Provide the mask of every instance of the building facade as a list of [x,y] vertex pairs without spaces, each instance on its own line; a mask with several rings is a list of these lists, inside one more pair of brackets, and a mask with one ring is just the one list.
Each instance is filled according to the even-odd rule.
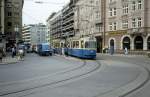
[[106,0],[106,31],[105,35],[106,39],[105,43],[108,48],[113,47],[113,48],[116,52],[120,52],[124,50],[126,48],[131,51],[134,52],[139,51],[143,52],[144,51],[150,50],[150,5],[149,7],[150,1],[148,0]]
[[103,28],[102,14],[102,10],[101,6],[102,4],[102,0],[79,0],[76,4],[74,20],[75,21],[74,25],[75,31],[75,36],[76,38],[87,37],[96,37],[97,41],[97,52],[102,52],[103,36],[103,32],[104,26]]
[[47,21],[47,25],[50,32],[50,43],[55,47],[59,47],[60,45],[61,40],[62,38],[61,39],[62,35],[62,12],[60,11],[56,13],[52,13],[50,16]]
[[41,24],[33,24],[29,25],[25,25],[22,29],[22,37],[25,44],[28,44],[32,46],[32,45],[36,45],[40,43],[46,43],[47,41],[46,42],[46,37],[48,30],[46,26],[47,25]]
[[4,18],[5,24],[5,29],[4,29],[6,37],[6,46],[9,47],[16,44],[21,40],[22,20],[22,12],[24,0],[5,0],[5,20]]
[[66,44],[66,42],[70,40],[69,39],[75,36],[75,32],[74,25],[75,22],[74,17],[75,13],[74,10],[76,6],[76,3],[80,0],[70,0],[70,1],[62,10],[62,38],[61,36],[62,40],[61,43],[61,47],[66,47],[67,42]]
[[0,0],[0,48],[5,48],[5,39],[3,35],[4,35],[4,27],[5,29],[4,23],[4,19],[5,15],[4,11],[5,7],[4,9],[5,4],[5,0]]
[[63,9],[54,14],[51,14],[47,21],[49,27],[48,27],[50,30],[51,43],[52,43],[54,47],[65,47],[66,45],[65,46],[67,39],[68,39],[74,36],[75,36],[74,21],[74,12],[75,4],[76,4],[78,0],[70,0],[70,2],[63,7]]
[[97,41],[97,52],[102,52],[103,39],[104,27],[104,6],[102,6],[105,0],[70,0],[70,1],[62,10],[58,12],[55,15],[51,15],[49,16],[52,17],[47,20],[49,27],[51,35],[52,42],[54,45],[54,47],[65,47],[66,45],[69,40],[74,39],[79,39],[85,37],[96,37]]
[[24,25],[22,29],[22,38],[25,44],[31,44],[31,34],[32,28],[31,30],[32,26],[33,25]]

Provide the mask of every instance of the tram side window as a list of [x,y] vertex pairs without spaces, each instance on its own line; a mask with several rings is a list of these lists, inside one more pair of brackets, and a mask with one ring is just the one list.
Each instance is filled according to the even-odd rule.
[[73,42],[70,43],[71,47],[72,49],[73,47]]
[[76,48],[79,48],[79,41],[76,41]]
[[84,41],[81,41],[81,48],[84,48]]
[[75,48],[75,41],[73,41],[73,48]]
[[85,42],[85,48],[88,48],[89,47],[88,42]]

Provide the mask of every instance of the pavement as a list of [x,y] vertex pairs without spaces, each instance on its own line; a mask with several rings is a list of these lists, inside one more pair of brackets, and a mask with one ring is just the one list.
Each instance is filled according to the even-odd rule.
[[3,65],[14,64],[20,61],[17,57],[12,58],[11,56],[5,56],[7,57],[3,57],[2,62],[0,62],[0,65]]
[[149,57],[146,55],[139,55],[131,54],[133,55],[129,54],[125,55],[126,54],[113,54],[113,55],[106,53],[97,53],[97,56],[102,55],[109,56],[122,57]]
[[[44,76],[40,75],[33,79],[34,75],[30,77],[33,78],[29,80],[27,79],[25,80],[23,79],[19,81],[13,81],[13,83],[5,82],[5,85],[0,85],[4,88],[0,88],[1,94],[6,94],[10,92],[15,91],[30,89],[32,90],[27,91],[22,92],[24,93],[16,93],[4,96],[2,97],[47,97],[47,95],[51,95],[53,97],[124,97],[131,93],[132,92],[134,92],[144,86],[148,81],[150,77],[149,70],[145,66],[132,63],[128,63],[129,59],[137,59],[139,62],[142,57],[142,56],[135,55],[137,56],[128,55],[114,54],[112,58],[111,56],[113,55],[105,54],[97,54],[98,60],[101,64],[100,68],[93,72],[86,75],[85,74],[94,69],[98,66],[98,64],[92,61],[88,60],[87,63],[89,63],[81,68],[78,67],[82,66],[82,62],[79,62],[80,59],[72,57],[69,57],[58,55],[51,57],[42,57],[34,55],[31,56],[27,55],[26,60],[28,59],[28,61],[24,61],[18,64],[23,64],[14,68],[10,67],[15,65],[8,66],[8,70],[2,69],[1,70],[1,74],[4,74],[2,71],[6,71],[5,72],[5,76],[9,77],[6,74],[10,73],[11,74],[18,71],[18,73],[14,74],[13,77],[16,80],[16,79],[14,75],[16,75],[17,79],[19,77],[25,78],[22,75],[27,73],[28,76],[32,74],[33,74],[35,69],[35,74],[38,75],[38,69],[41,73],[45,72],[45,68],[50,72],[46,72],[50,75]],[[3,59],[6,63],[14,61],[18,62],[20,61],[16,58],[6,57],[6,59]],[[66,70],[61,72],[58,70],[64,70],[62,69],[63,68],[67,68],[67,73]],[[42,87],[36,89],[32,89],[33,87],[37,87],[42,86]],[[123,58],[125,62],[124,62],[119,58]],[[11,69],[15,70],[11,73],[10,71]],[[31,74],[30,73],[28,69],[31,69]],[[51,70],[55,70],[55,72],[53,71],[51,74]],[[34,65],[35,59],[37,64],[35,64]],[[81,77],[77,78],[75,78],[79,76]],[[11,84],[12,85],[7,85],[7,84]],[[103,55],[107,55],[105,57]],[[106,59],[104,58],[109,57]],[[62,65],[62,68],[57,67],[61,67]],[[40,69],[43,68],[43,70]],[[125,60],[127,59],[128,61]],[[136,60],[135,61],[137,64]],[[31,63],[33,64],[28,64]],[[28,70],[23,70],[26,69]],[[138,96],[133,96],[136,97]],[[139,96],[142,97],[144,96]]]
[[[140,68],[141,73],[138,75],[136,79],[132,81],[125,85],[115,89],[113,89],[108,92],[104,93],[101,93],[98,95],[94,97],[123,97],[128,95],[129,94],[130,94],[135,91],[141,88],[142,87],[149,81],[150,76],[149,72],[150,73],[149,69],[144,66],[135,65],[136,64],[130,64],[131,66],[133,65],[138,66],[136,67]],[[139,57],[143,58],[143,57],[147,58],[147,56],[145,55],[133,55],[117,54],[112,54],[114,55],[106,54],[97,54],[97,56],[102,55],[108,56],[112,57],[110,56],[121,57],[128,57],[128,58],[132,57],[137,58],[135,57],[141,58]],[[112,61],[111,64],[110,63],[110,62],[105,61],[101,60],[100,63],[101,61],[102,65],[107,65],[105,64],[109,65],[107,64],[111,65],[120,63],[121,64],[123,63],[117,62]],[[68,59],[70,59],[70,57],[62,56],[65,57]]]

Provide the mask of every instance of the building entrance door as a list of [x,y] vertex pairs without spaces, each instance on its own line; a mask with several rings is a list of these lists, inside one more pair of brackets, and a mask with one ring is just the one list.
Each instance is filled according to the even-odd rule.
[[112,38],[110,41],[110,54],[112,55],[114,52],[114,40]]
[[150,50],[150,36],[147,41],[147,49]]
[[102,39],[99,35],[97,38],[96,36],[97,46],[97,53],[102,53]]
[[135,49],[138,50],[143,50],[143,38],[141,36],[137,36],[134,41]]
[[125,37],[123,40],[123,49],[128,48],[126,49],[130,49],[130,38],[129,37]]

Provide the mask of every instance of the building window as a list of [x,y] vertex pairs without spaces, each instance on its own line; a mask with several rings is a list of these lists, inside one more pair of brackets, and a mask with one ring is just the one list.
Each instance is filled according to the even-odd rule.
[[112,8],[111,7],[109,11],[111,17],[112,16],[113,16]]
[[14,12],[15,17],[16,16],[19,16],[19,12]]
[[8,22],[7,24],[8,26],[12,26],[12,22]]
[[122,20],[122,28],[124,29],[128,29],[128,20]]
[[117,13],[116,8],[114,8],[114,17]]
[[140,0],[138,0],[138,9],[142,9],[142,1]]
[[12,12],[8,12],[8,16],[12,16]]
[[90,3],[93,4],[94,2],[95,1],[91,0]]
[[118,23],[114,22],[114,30],[117,30],[117,24]]
[[132,3],[132,10],[135,11],[136,9],[136,2],[134,0]]
[[112,23],[109,23],[109,30],[112,31],[113,29],[112,30],[113,26]]
[[136,28],[136,19],[134,19],[136,18],[132,19],[132,28]]
[[128,5],[123,5],[123,14],[127,14],[128,12]]
[[138,18],[138,27],[142,27],[142,19],[140,18]]

